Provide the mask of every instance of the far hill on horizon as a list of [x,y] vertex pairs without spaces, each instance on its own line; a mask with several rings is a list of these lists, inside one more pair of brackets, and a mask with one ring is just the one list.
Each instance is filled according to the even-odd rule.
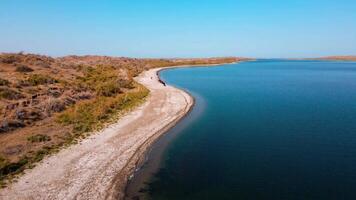
[[333,60],[348,61],[356,61],[356,56],[351,56],[352,55],[348,56],[332,56],[322,57],[318,59],[325,60]]

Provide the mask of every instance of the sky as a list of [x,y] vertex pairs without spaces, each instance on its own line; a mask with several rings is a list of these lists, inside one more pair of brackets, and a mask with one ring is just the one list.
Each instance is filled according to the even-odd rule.
[[98,55],[140,57],[202,57],[225,56],[238,56],[264,58],[290,58],[315,57],[333,55],[356,55],[356,0],[350,0],[99,0],[0,0],[0,52],[17,52],[21,51],[55,56],[74,55]]

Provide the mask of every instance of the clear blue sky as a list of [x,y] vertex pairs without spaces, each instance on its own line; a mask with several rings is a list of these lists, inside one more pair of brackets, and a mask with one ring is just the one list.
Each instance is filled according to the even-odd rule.
[[18,0],[0,0],[0,52],[16,52],[21,51],[59,56],[71,54],[91,54],[138,57],[197,57],[220,56],[275,57],[310,57],[330,55],[356,55],[356,0],[350,0],[114,0]]

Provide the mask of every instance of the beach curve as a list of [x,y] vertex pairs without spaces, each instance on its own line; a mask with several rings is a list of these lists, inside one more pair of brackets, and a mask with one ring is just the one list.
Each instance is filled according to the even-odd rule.
[[137,165],[141,160],[147,148],[161,135],[174,125],[189,112],[194,103],[194,99],[186,92],[171,86],[162,84],[159,80],[158,72],[164,68],[155,68],[142,73],[134,79],[142,84],[150,90],[150,94],[144,103],[123,117],[116,123],[72,146],[59,152],[59,153],[46,158],[38,164],[35,168],[27,170],[18,180],[0,191],[0,199],[122,199],[124,196],[124,190],[128,179],[133,173]]

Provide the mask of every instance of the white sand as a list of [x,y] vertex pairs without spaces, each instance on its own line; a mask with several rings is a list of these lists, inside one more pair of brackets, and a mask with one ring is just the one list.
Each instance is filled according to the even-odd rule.
[[74,145],[59,152],[59,153],[46,158],[38,164],[35,168],[27,170],[24,175],[19,178],[17,182],[0,191],[0,199],[61,199],[121,199],[128,178],[133,172],[137,163],[143,155],[145,151],[152,142],[171,127],[189,111],[194,102],[193,98],[185,92],[170,86],[164,86],[158,82],[158,78],[155,73],[161,69],[152,69],[141,74],[136,80],[147,87],[151,92],[145,103],[122,118],[116,123],[98,133],[91,136],[83,140],[80,144]]

